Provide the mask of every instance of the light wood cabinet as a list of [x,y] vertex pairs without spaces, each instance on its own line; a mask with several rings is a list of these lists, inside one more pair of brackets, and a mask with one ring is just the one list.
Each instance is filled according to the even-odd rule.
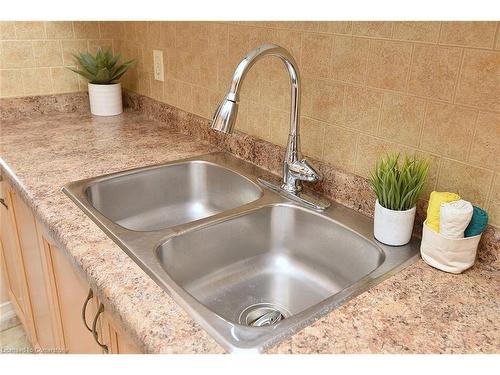
[[139,348],[118,326],[114,324],[112,317],[105,311],[102,315],[102,327],[101,325],[102,336],[110,354],[139,354],[142,352]]
[[[85,326],[82,317],[82,306],[86,298],[89,291],[89,287],[83,278],[74,271],[70,262],[59,248],[46,242],[44,246],[48,261],[51,276],[54,279],[50,282],[55,286],[55,294],[51,303],[59,310],[60,322],[60,332],[62,332],[62,341],[67,352],[71,354],[76,354],[87,353],[96,354],[102,352],[101,348],[97,345],[92,335]],[[87,305],[85,317],[86,322],[91,322],[96,312],[96,302],[93,298]]]
[[[30,341],[35,349],[49,352],[86,353],[91,354],[106,353],[140,353],[138,347],[128,338],[105,310],[97,314],[101,302],[94,296],[90,298],[86,307],[84,324],[82,309],[89,293],[89,286],[84,277],[76,271],[75,267],[65,253],[51,242],[44,234],[42,225],[38,223],[32,211],[6,182],[1,181],[1,197],[5,204],[0,204],[0,258],[2,265],[2,276],[5,280],[10,298]],[[96,341],[93,334],[90,330],[95,319],[95,335],[100,343],[109,349],[105,350]]]
[[30,298],[30,305],[33,321],[34,338],[40,348],[53,348],[57,347],[57,342],[53,326],[51,310],[52,306],[47,303],[49,296],[46,283],[44,281],[44,266],[42,262],[43,253],[39,249],[38,237],[35,219],[30,209],[20,198],[15,192],[10,191],[11,202],[13,207],[12,212],[14,216],[14,221],[25,270],[26,280]]
[[1,183],[1,194],[2,204],[0,204],[0,245],[3,277],[7,287],[9,296],[18,317],[24,327],[28,337],[35,347],[38,346],[34,329],[25,270],[24,263],[17,235],[13,212],[13,206],[10,193],[10,188],[8,184],[2,181]]

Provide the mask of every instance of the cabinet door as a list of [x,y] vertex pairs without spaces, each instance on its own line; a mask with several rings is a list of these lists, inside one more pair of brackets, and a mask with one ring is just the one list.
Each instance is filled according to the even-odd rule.
[[32,324],[29,296],[26,280],[23,258],[20,249],[12,213],[13,209],[8,186],[6,182],[0,182],[1,197],[3,204],[0,204],[0,245],[3,277],[7,285],[9,296],[19,318],[25,329],[30,341],[34,342],[34,328]]
[[138,346],[126,335],[125,334],[121,334],[115,331],[116,335],[116,341],[117,353],[120,354],[140,354],[142,353]]
[[[81,316],[83,304],[87,297],[89,290],[88,284],[80,275],[75,272],[72,265],[61,250],[49,243],[47,243],[46,249],[48,258],[52,269],[51,273],[56,291],[56,301],[59,312],[64,343],[66,351],[73,354],[80,353],[95,354],[102,353],[102,349],[95,341],[91,333],[87,329],[84,324]],[[87,306],[85,320],[90,327],[96,313],[96,302],[95,297]]]
[[30,297],[31,308],[36,337],[39,346],[43,349],[58,349],[58,344],[51,312],[51,305],[49,302],[48,286],[46,282],[42,260],[43,256],[43,251],[39,246],[37,230],[33,213],[30,209],[20,198],[15,192],[11,191],[10,194],[19,242],[26,273],[26,280]]
[[109,354],[141,354],[142,352],[139,348],[126,333],[121,330],[117,328],[117,326],[113,321],[112,317],[106,312],[104,312],[101,327],[102,335],[105,342],[108,347]]

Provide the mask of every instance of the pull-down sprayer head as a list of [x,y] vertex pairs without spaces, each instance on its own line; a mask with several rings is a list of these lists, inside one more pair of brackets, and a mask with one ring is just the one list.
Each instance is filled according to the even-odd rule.
[[213,116],[212,120],[211,129],[224,133],[231,133],[235,123],[237,115],[238,105],[236,101],[231,100],[226,96],[220,103],[216,111]]

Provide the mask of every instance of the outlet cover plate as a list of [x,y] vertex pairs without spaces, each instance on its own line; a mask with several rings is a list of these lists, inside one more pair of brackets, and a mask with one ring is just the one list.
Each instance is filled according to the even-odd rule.
[[164,82],[164,74],[163,55],[163,51],[161,50],[153,50],[153,54],[154,74],[154,79],[160,81]]

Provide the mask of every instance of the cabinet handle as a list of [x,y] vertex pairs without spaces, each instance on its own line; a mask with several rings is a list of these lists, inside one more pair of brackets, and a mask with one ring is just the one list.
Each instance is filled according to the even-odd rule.
[[92,289],[89,289],[89,292],[85,301],[82,307],[82,311],[81,314],[83,322],[86,328],[89,332],[92,332],[92,328],[90,328],[86,321],[86,312],[87,306],[89,302],[93,297],[93,293]]
[[104,353],[108,353],[108,346],[99,342],[97,330],[96,328],[98,319],[101,314],[104,310],[104,305],[100,302],[98,310],[94,318],[92,325],[92,332],[94,339],[99,346],[106,352]]
[[7,210],[8,208],[8,206],[5,201],[4,198],[0,198],[0,204],[2,204]]

